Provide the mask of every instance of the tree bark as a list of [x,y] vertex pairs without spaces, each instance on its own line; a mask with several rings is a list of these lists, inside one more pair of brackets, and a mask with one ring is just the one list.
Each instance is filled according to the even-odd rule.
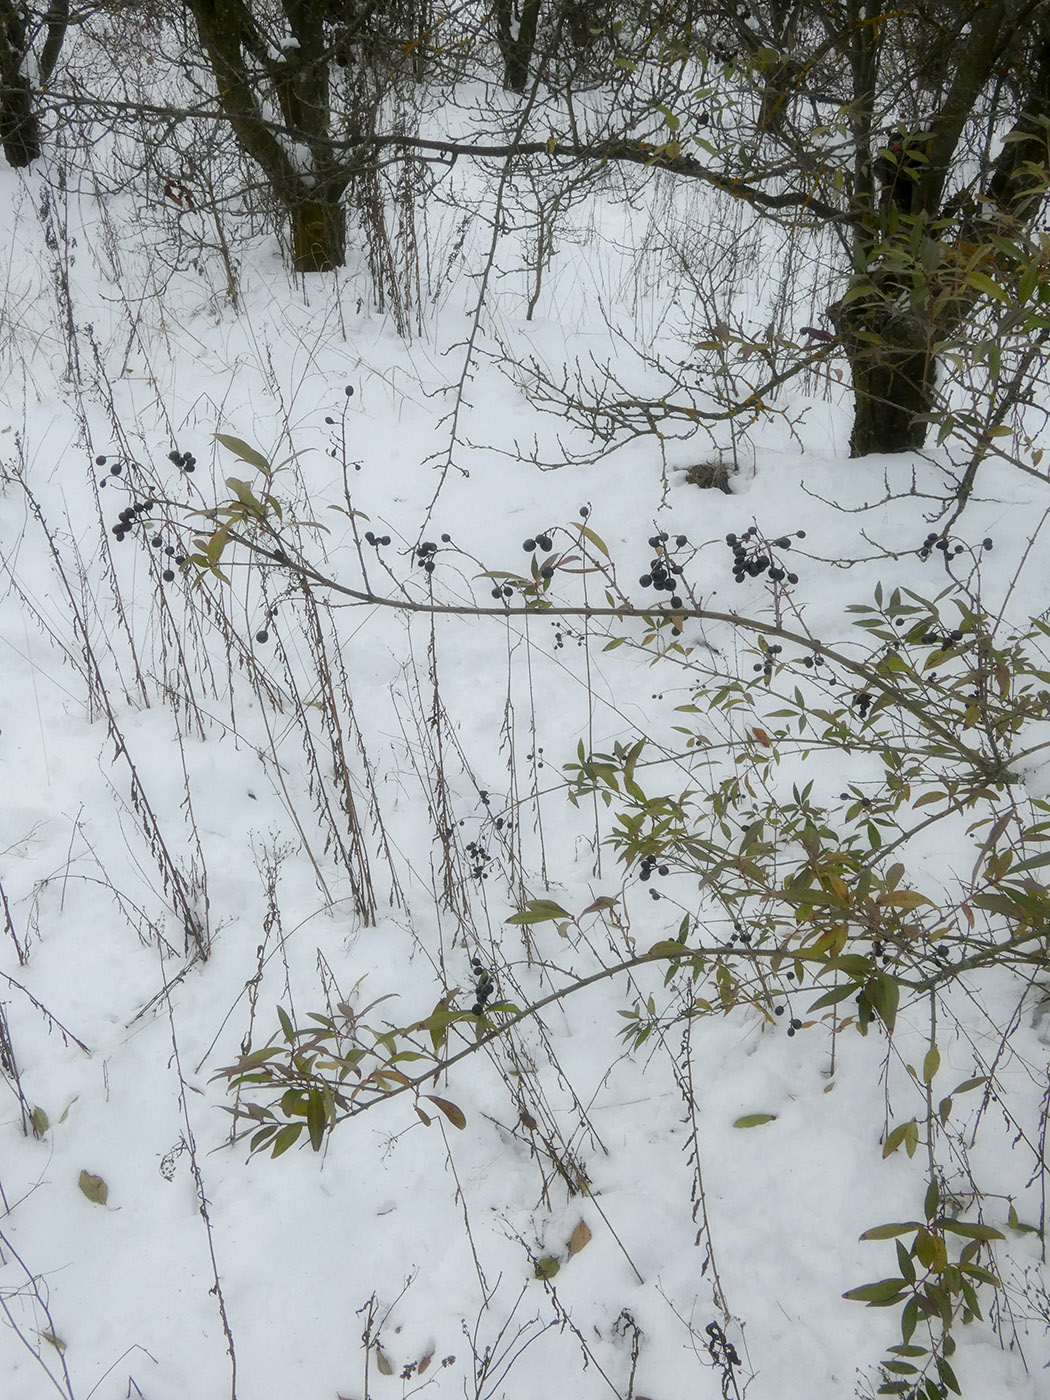
[[[26,70],[30,55],[30,42],[27,36],[27,14],[23,7],[8,0],[0,8],[0,142],[7,162],[14,168],[24,168],[41,155],[42,137],[34,90]],[[69,0],[55,0],[46,15],[47,29],[38,64],[38,84],[45,87],[57,62],[69,21]]]
[[[243,150],[258,164],[289,219],[294,270],[306,273],[322,272],[344,265],[346,250],[346,215],[341,201],[350,177],[350,167],[333,157],[330,143],[329,56],[324,30],[324,5],[313,0],[284,0],[283,8],[295,41],[281,56],[273,56],[248,5],[238,0],[188,0],[218,89],[218,100]],[[258,97],[260,71],[264,75],[279,105],[283,122],[309,151],[312,169],[302,171],[291,158],[283,140],[266,119]]]
[[850,443],[851,456],[857,457],[877,453],[893,453],[918,450],[924,445],[934,404],[935,364],[929,327],[920,318],[889,304],[881,304],[877,291],[868,299],[859,299],[829,307],[829,314],[851,365],[854,399],[854,420]]
[[512,0],[497,0],[494,11],[496,21],[497,39],[504,65],[504,88],[519,94],[524,93],[528,82],[529,71],[535,47],[541,0],[522,0],[516,33],[513,27]]
[[328,203],[308,200],[291,205],[289,209],[293,264],[295,271],[305,273],[322,273],[344,265],[346,252],[346,209],[340,199]]
[[[854,276],[845,297],[827,310],[850,364],[854,394],[854,424],[850,443],[852,456],[918,450],[924,445],[935,407],[936,345],[953,336],[978,297],[960,282],[944,223],[936,233],[927,231],[931,221],[949,220],[943,205],[946,183],[966,123],[1017,29],[1017,18],[1006,0],[991,0],[976,9],[953,79],[941,107],[922,132],[895,132],[886,141],[890,156],[870,159],[856,190],[861,217],[855,247],[863,269]],[[1044,45],[1046,73],[1041,62],[1018,125],[1030,142],[1007,141],[989,184],[987,198],[1014,217],[1020,208],[1015,182],[1008,177],[1035,148],[1036,109],[1050,113],[1050,46]],[[957,228],[955,238],[979,238],[997,231],[986,217]],[[959,295],[937,295],[947,287],[957,288]],[[1014,197],[1012,209],[1006,210],[1008,187]],[[1031,216],[1036,206],[1030,201],[1026,212]]]
[[23,70],[27,54],[25,18],[19,9],[9,4],[0,10],[0,141],[8,164],[14,168],[24,168],[40,155],[41,139],[39,123],[35,110],[31,85]]

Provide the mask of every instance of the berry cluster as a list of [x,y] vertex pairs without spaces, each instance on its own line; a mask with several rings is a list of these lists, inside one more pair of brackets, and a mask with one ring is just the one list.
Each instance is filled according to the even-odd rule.
[[415,552],[417,565],[423,568],[429,574],[433,574],[435,567],[435,561],[433,557],[438,552],[438,545],[431,541],[424,541],[417,547]]
[[[529,538],[524,541],[522,547],[527,552],[533,552],[538,548],[542,553],[549,554],[553,547],[553,542],[548,534],[542,533],[533,538]],[[551,579],[554,574],[554,566],[547,561],[538,566],[534,566],[540,577],[545,580]]]
[[851,703],[856,709],[859,716],[862,720],[866,719],[869,709],[875,698],[869,691],[862,691],[853,695]]
[[388,534],[378,537],[371,531],[366,531],[364,537],[367,543],[372,546],[376,547],[389,545],[391,542],[391,538]]
[[483,880],[488,878],[487,865],[491,859],[488,853],[480,843],[472,841],[467,844],[465,849],[472,863],[471,873],[475,879]]
[[[670,603],[673,608],[681,608],[684,602],[678,592],[679,585],[677,581],[683,572],[683,565],[672,559],[668,547],[671,538],[665,530],[649,538],[648,544],[656,553],[650,562],[649,571],[639,578],[640,587],[671,593]],[[687,537],[679,534],[675,539],[675,547],[681,548],[687,545]]]
[[[919,559],[925,560],[929,558],[933,550],[942,551],[947,558],[957,556],[965,552],[966,545],[940,536],[935,531],[928,534],[918,552]],[[986,551],[993,549],[993,540],[989,537],[982,539],[982,549]]]
[[265,644],[269,639],[269,626],[273,618],[278,612],[277,607],[271,607],[267,611],[264,623],[260,629],[255,635],[256,643]]
[[[756,578],[765,573],[772,582],[798,583],[798,575],[779,564],[772,552],[774,548],[784,551],[791,548],[792,537],[786,535],[766,543],[760,538],[757,526],[751,526],[743,535],[727,534],[725,539],[734,556],[733,575],[735,581],[739,583],[746,577]],[[804,539],[807,535],[805,529],[794,533],[795,539]]]
[[772,676],[775,657],[782,652],[783,648],[778,644],[769,644],[765,649],[765,660],[754,664],[753,669],[754,673],[761,673],[765,679]]
[[195,469],[197,459],[190,453],[181,453],[174,449],[168,456],[168,460],[173,464],[185,472],[192,473]]
[[491,997],[494,990],[494,983],[491,976],[480,959],[476,957],[471,960],[471,968],[476,980],[475,991],[475,1002],[471,1009],[473,1014],[479,1016],[484,1014],[485,1006]]
[[649,881],[655,869],[660,876],[665,877],[669,874],[669,867],[663,863],[657,867],[658,856],[647,855],[641,858],[639,866],[639,878],[643,883]]
[[142,523],[142,517],[148,517],[152,512],[156,504],[151,498],[143,502],[136,502],[120,511],[116,522],[112,527],[111,531],[118,542],[122,541],[128,533],[132,531],[135,525]]
[[[798,1029],[802,1028],[803,1022],[798,1018],[792,1017],[789,1023],[787,1033],[789,1037],[793,1037]],[[785,1014],[786,1008],[784,1005],[778,1005],[774,1007],[774,1011],[777,1016],[781,1016]]]
[[921,644],[933,646],[939,651],[948,652],[953,651],[957,643],[963,640],[964,634],[960,629],[954,629],[943,634],[932,632],[926,633],[921,639]]

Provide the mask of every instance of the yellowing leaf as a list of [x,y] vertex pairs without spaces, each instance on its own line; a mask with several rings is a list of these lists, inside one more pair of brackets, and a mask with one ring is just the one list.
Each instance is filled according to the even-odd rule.
[[466,1125],[466,1119],[462,1110],[455,1104],[445,1099],[432,1095],[424,1095],[425,1098],[434,1103],[450,1122],[460,1130],[464,1129]]
[[550,1279],[557,1275],[560,1269],[560,1262],[555,1256],[544,1256],[536,1260],[534,1272],[535,1277],[542,1280]]
[[579,1253],[592,1240],[592,1232],[585,1221],[581,1220],[572,1232],[568,1246],[570,1257]]
[[898,890],[880,895],[876,902],[881,907],[891,906],[906,910],[912,910],[923,905],[932,905],[933,901],[926,896],[916,891],[904,890]]
[[94,1203],[105,1205],[108,1198],[108,1186],[100,1176],[94,1175],[82,1170],[79,1177],[79,1188],[86,1197]]
[[680,956],[691,951],[675,940],[662,940],[653,945],[648,951],[647,956],[658,959]]
[[755,1114],[746,1115],[734,1121],[733,1126],[736,1128],[749,1128],[762,1125],[776,1120],[777,1115],[768,1113],[753,1113]]

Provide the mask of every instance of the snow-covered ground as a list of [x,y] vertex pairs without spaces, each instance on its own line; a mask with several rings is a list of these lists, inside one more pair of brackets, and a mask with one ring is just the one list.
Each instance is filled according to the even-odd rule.
[[[931,598],[950,582],[942,560],[916,556],[950,480],[948,453],[850,461],[848,396],[835,376],[784,393],[769,416],[734,437],[636,441],[587,461],[593,442],[499,364],[536,358],[556,382],[564,366],[612,363],[645,389],[635,345],[673,356],[694,304],[646,239],[655,215],[685,227],[708,207],[661,185],[631,218],[608,202],[573,210],[535,302],[527,236],[498,239],[482,310],[474,316],[491,233],[479,217],[454,257],[455,210],[433,209],[421,331],[407,342],[372,305],[365,266],[295,284],[267,238],[238,245],[238,308],[230,306],[218,253],[166,270],[132,230],[132,210],[50,190],[53,248],[42,237],[44,170],[0,176],[7,272],[0,324],[0,709],[1,1058],[0,1393],[7,1400],[48,1396],[364,1400],[419,1392],[473,1398],[738,1396],[818,1400],[870,1394],[899,1331],[899,1309],[866,1309],[842,1293],[894,1273],[893,1242],[859,1241],[867,1228],[921,1217],[928,1160],[881,1150],[887,1129],[925,1111],[926,1089],[905,1067],[921,1063],[930,1033],[928,997],[903,998],[895,1037],[800,1021],[819,992],[776,981],[779,1021],[751,1006],[685,1019],[683,983],[654,962],[572,991],[422,1088],[459,1108],[466,1126],[405,1091],[337,1126],[316,1155],[303,1140],[276,1160],[229,1143],[231,1097],[220,1071],[279,1032],[278,1004],[299,1027],[343,1001],[374,1031],[413,1026],[445,999],[469,1012],[479,958],[503,1000],[522,1007],[675,936],[685,914],[724,941],[732,921],[687,870],[643,881],[604,844],[617,808],[568,798],[565,765],[647,736],[645,791],[675,794],[725,777],[718,737],[774,708],[684,716],[698,684],[754,673],[756,636],[723,623],[684,622],[682,647],[663,660],[635,646],[647,629],[638,620],[440,615],[363,603],[227,552],[228,585],[179,563],[232,477],[265,484],[214,436],[230,434],[267,456],[290,534],[319,575],[387,599],[496,608],[491,574],[559,556],[552,597],[605,606],[605,567],[638,605],[655,533],[668,531],[697,600],[851,648],[851,605],[898,586]],[[1000,1303],[981,1290],[986,1321],[956,1327],[955,1370],[967,1395],[1044,1395],[1050,1319],[1038,1234],[1008,1227],[1041,1221],[1047,1050],[1016,978],[974,976],[942,1012],[936,1098],[994,1066],[997,1101],[960,1094],[945,1159],[964,1214],[999,1229]],[[988,612],[1023,621],[1046,606],[1045,485],[992,462],[958,527]],[[872,759],[785,747],[767,782],[781,798],[812,778],[816,803],[878,776]],[[791,534],[796,585],[733,579],[724,535],[754,526],[770,541]],[[908,846],[908,870],[943,888],[969,876],[976,848],[960,821]],[[716,450],[740,460],[731,495],[690,484],[684,471]],[[721,313],[760,334],[769,313],[741,269]],[[636,1050],[621,1035],[627,1011],[653,997],[658,1025]],[[505,922],[538,899],[552,899],[578,921]],[[710,759],[700,764],[681,730],[709,723]],[[121,509],[153,500],[123,540],[113,534]],[[475,1042],[460,1021],[448,1050]]]

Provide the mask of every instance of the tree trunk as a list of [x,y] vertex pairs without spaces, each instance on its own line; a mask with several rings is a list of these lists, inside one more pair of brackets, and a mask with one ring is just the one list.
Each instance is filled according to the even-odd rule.
[[293,265],[295,271],[305,273],[321,273],[344,265],[346,249],[346,211],[342,201],[336,200],[332,202],[305,201],[292,205],[289,210],[291,233]]
[[829,314],[850,364],[854,396],[854,420],[850,443],[851,456],[920,450],[925,441],[934,404],[935,368],[932,329],[923,319],[892,304],[879,304],[876,295],[829,307]]
[[23,168],[39,157],[41,150],[40,125],[34,109],[33,97],[29,81],[19,73],[10,81],[4,82],[0,88],[0,140],[7,163],[14,168]]
[[31,85],[23,70],[27,55],[26,23],[21,10],[13,7],[0,11],[0,141],[8,164],[15,168],[24,168],[39,156],[41,147],[39,123],[35,113]]
[[521,94],[525,92],[535,45],[541,4],[541,0],[522,0],[516,33],[513,29],[512,0],[498,0],[494,10],[497,32],[497,40],[504,63],[504,89]]

